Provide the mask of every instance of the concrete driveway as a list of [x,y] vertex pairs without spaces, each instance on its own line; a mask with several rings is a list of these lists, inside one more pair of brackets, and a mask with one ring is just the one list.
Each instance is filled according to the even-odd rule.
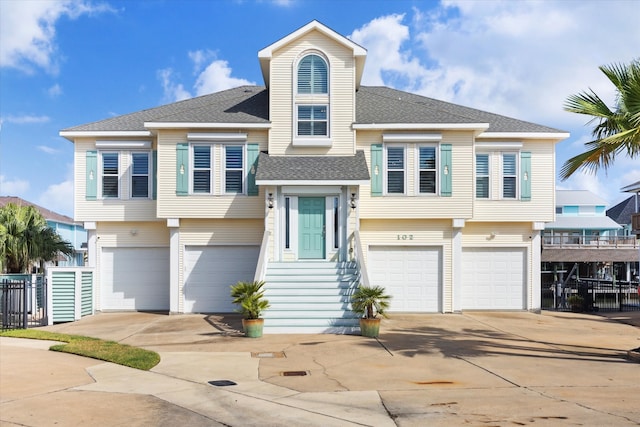
[[[103,313],[74,322],[43,328],[48,330],[96,337],[155,350],[161,354],[162,362],[149,373],[94,360],[46,351],[48,343],[0,338],[0,425],[189,425],[268,426],[293,425],[318,426],[531,425],[640,425],[640,364],[627,360],[627,351],[640,346],[640,328],[604,317],[569,313],[475,312],[462,314],[397,315],[383,321],[380,340],[347,335],[267,335],[256,340],[240,336],[240,317],[209,315],[165,315],[145,313]],[[208,381],[231,380],[235,386],[211,386]],[[618,319],[637,324],[640,314],[622,314],[630,319]]]

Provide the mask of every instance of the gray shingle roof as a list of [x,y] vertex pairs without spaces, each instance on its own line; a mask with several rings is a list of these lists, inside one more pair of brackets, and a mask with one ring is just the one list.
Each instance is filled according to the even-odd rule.
[[617,223],[623,225],[631,224],[631,218],[632,214],[636,213],[636,205],[635,196],[632,196],[614,206],[606,211],[606,215]]
[[473,123],[489,123],[490,127],[486,132],[535,132],[552,133],[565,132],[560,130],[516,119],[426,97],[386,87],[366,87],[362,86],[356,95],[356,123],[361,124],[378,123],[376,124],[397,123],[415,124],[422,123],[450,123],[454,124]]
[[[555,133],[563,131],[540,125],[397,90],[386,87],[362,87],[356,92],[356,124],[420,124],[424,123],[449,124],[490,123],[489,132],[530,132]],[[236,123],[269,124],[269,91],[261,86],[242,86],[236,88],[194,98],[78,126],[67,128],[62,131],[145,131],[144,122],[209,123]]]
[[260,153],[256,175],[256,181],[358,181],[369,180],[370,176],[363,151],[359,150],[354,156],[273,156],[266,153]]
[[144,122],[223,123],[269,123],[268,114],[268,92],[263,86],[241,86],[236,88],[185,100],[104,120],[65,129],[62,131],[142,131],[147,130],[144,126]]

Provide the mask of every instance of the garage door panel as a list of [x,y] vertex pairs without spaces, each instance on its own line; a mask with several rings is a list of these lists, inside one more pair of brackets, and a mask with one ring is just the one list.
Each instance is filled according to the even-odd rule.
[[441,312],[440,304],[441,286],[441,249],[436,247],[409,247],[373,246],[369,248],[368,265],[372,284],[383,286],[392,297],[390,304],[390,311],[403,312]]
[[465,248],[463,252],[463,275],[462,298],[462,309],[525,309],[526,267],[526,250],[522,248]]
[[189,313],[232,312],[237,308],[232,302],[230,294],[230,286],[240,281],[252,281],[255,273],[259,251],[259,247],[249,246],[211,246],[207,247],[187,246],[184,253],[185,263],[185,282],[183,290],[184,302],[184,311]]
[[101,296],[100,307],[104,310],[152,310],[165,311],[169,309],[169,248],[102,248],[101,257]]

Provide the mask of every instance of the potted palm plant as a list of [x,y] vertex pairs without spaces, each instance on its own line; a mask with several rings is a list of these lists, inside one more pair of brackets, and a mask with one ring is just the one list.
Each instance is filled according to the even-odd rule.
[[360,323],[361,335],[368,337],[378,337],[381,318],[377,316],[387,317],[385,312],[389,307],[389,301],[392,297],[385,293],[384,287],[378,286],[368,287],[360,284],[356,291],[351,295],[352,310],[361,316]]
[[264,298],[264,292],[263,288],[265,281],[254,281],[252,282],[239,282],[231,286],[231,295],[233,299],[233,303],[239,306],[237,310],[243,315],[242,323],[244,332],[247,337],[257,338],[263,336],[263,331],[264,319],[260,317],[263,311],[270,307],[268,300]]

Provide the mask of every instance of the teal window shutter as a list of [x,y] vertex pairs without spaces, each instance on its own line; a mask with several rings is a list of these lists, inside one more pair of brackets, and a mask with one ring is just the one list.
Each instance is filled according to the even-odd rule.
[[255,181],[258,160],[259,154],[259,144],[247,144],[247,165],[248,169],[247,174],[247,194],[250,196],[257,196],[259,193],[259,189]]
[[152,199],[155,200],[157,199],[157,151],[155,150],[153,151],[152,152],[152,180],[153,178],[152,187]]
[[452,144],[441,144],[440,148],[441,154],[441,159],[440,178],[441,182],[440,195],[446,197],[452,197]]
[[373,144],[371,147],[371,192],[372,196],[382,196],[383,192],[383,178],[382,180],[383,174],[383,149],[382,144]]
[[189,143],[177,143],[176,162],[176,195],[181,196],[188,195],[189,187]]
[[86,151],[86,200],[97,200],[97,183],[98,179],[97,160],[97,151]]
[[521,200],[526,201],[531,201],[531,152],[520,152],[521,166],[521,173],[520,177],[521,185]]

